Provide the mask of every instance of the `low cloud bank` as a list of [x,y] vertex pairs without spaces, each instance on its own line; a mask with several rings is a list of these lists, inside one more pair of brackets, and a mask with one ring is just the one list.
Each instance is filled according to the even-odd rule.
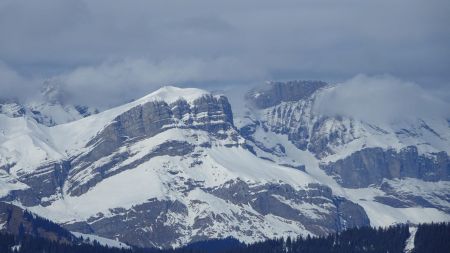
[[377,124],[387,124],[418,119],[441,119],[450,118],[450,102],[444,100],[417,84],[412,82],[405,81],[389,75],[375,76],[359,75],[355,77],[323,92],[318,98],[315,104],[315,110],[322,115],[331,116],[343,116],[350,117],[367,122]]
[[57,89],[63,103],[86,105],[102,109],[119,105],[134,99],[142,97],[164,85],[187,86],[216,89],[218,87],[210,84],[225,82],[227,83],[234,82],[244,83],[248,80],[264,79],[264,73],[258,69],[230,57],[223,57],[209,60],[192,59],[170,59],[158,62],[153,62],[143,59],[129,59],[118,61],[108,61],[97,65],[80,67],[65,73],[53,76],[45,80],[31,78],[27,79],[5,65],[0,65],[0,98],[7,99],[13,98],[22,102],[35,99],[40,99],[40,92],[46,85],[50,85],[55,89]]

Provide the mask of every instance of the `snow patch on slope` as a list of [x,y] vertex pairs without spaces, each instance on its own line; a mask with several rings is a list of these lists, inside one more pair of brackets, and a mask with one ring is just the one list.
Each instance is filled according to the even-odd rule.
[[145,104],[149,102],[164,101],[169,104],[174,102],[179,99],[185,99],[189,104],[201,97],[209,94],[208,92],[200,89],[190,88],[179,88],[170,86],[166,86],[142,98],[132,102],[79,120],[65,124],[59,125],[52,127],[51,133],[53,140],[61,150],[64,150],[68,153],[80,152],[85,144],[110,123],[119,115],[139,105]]
[[87,108],[85,114],[82,114],[75,106],[71,105],[63,105],[59,103],[32,103],[27,105],[31,111],[29,114],[38,121],[38,122],[47,126],[52,126],[56,125],[63,124],[81,119],[89,115],[97,113],[95,109]]
[[[304,172],[291,168],[278,165],[272,162],[261,159],[256,157],[247,150],[241,147],[232,148],[222,147],[215,147],[208,152],[216,163],[227,169],[232,173],[238,175],[244,179],[251,180],[257,180],[261,182],[281,181],[289,184],[293,186],[305,186],[310,183],[316,183],[318,182]],[[239,156],[239,160],[235,158]]]
[[172,86],[164,86],[156,91],[138,100],[141,104],[143,100],[145,102],[156,100],[164,101],[169,104],[174,102],[180,99],[184,99],[189,103],[191,103],[200,97],[210,94],[210,93],[204,90],[195,88],[180,88]]
[[83,238],[86,243],[91,242],[89,243],[94,243],[92,242],[97,241],[100,245],[114,248],[129,249],[131,249],[131,247],[126,244],[121,242],[117,240],[114,240],[98,236],[97,235],[87,234],[76,232],[71,232],[73,235],[79,238]]
[[21,190],[29,188],[28,186],[22,183],[9,174],[5,171],[4,170],[0,170],[0,197],[3,197],[7,195],[10,191],[17,190]]
[[405,249],[404,250],[405,253],[409,253],[413,252],[414,248],[415,236],[418,228],[415,226],[409,226],[409,231],[410,235],[409,237],[406,241]]
[[39,124],[33,120],[25,117],[13,118],[0,114],[0,166],[9,166],[13,165],[10,173],[16,174],[20,171],[26,172],[30,170],[33,170],[40,165],[63,159],[64,155],[59,152],[58,146],[54,143],[49,135],[48,128]]
[[[154,198],[162,200],[166,199],[184,201],[186,197],[176,189],[185,187],[184,182],[196,182],[207,188],[220,186],[231,180],[242,180],[253,186],[268,183],[286,183],[297,189],[305,189],[311,183],[319,182],[303,171],[281,165],[259,158],[240,146],[229,146],[230,140],[226,139],[222,140],[211,137],[208,132],[199,130],[173,128],[151,137],[121,148],[118,152],[127,151],[129,156],[118,164],[117,167],[124,166],[133,162],[152,152],[155,147],[168,141],[185,141],[196,147],[194,151],[197,156],[170,156],[166,155],[154,157],[138,166],[124,171],[104,179],[85,193],[79,196],[71,196],[66,193],[69,185],[64,186],[64,196],[54,196],[54,200],[50,206],[44,207],[38,206],[29,208],[34,212],[62,223],[85,220],[99,213],[110,215],[110,210],[119,207],[128,209]],[[114,154],[93,165],[92,170],[97,166],[107,162]],[[83,177],[75,181],[79,183],[88,178],[90,171],[89,167]],[[202,143],[210,143],[212,148],[201,148]],[[202,163],[196,163],[199,159]]]
[[[332,189],[334,195],[340,196],[360,205],[364,208],[373,226],[387,226],[401,222],[405,223],[410,222],[416,224],[424,222],[439,221],[450,221],[450,215],[447,214],[435,208],[414,207],[404,208],[396,208],[385,205],[375,201],[375,197],[380,196],[385,196],[385,193],[379,189],[374,187],[354,189],[345,188],[338,184],[332,177],[328,175],[320,168],[320,164],[326,161],[343,158],[348,151],[350,153],[351,148],[345,152],[331,156],[323,160],[318,159],[309,151],[303,151],[294,146],[288,139],[288,135],[277,134],[270,131],[265,131],[258,127],[254,135],[255,139],[263,144],[266,148],[273,148],[280,144],[285,148],[285,153],[280,155],[270,154],[256,148],[257,156],[265,156],[280,164],[288,164],[296,166],[300,164],[305,165],[308,176],[319,182],[328,186]],[[408,178],[396,180],[384,180],[400,193],[422,196],[433,204],[450,208],[450,203],[444,200],[436,194],[450,194],[450,182],[445,181],[433,182],[427,182],[417,179]],[[374,139],[373,145],[378,145],[384,140],[378,140]]]
[[195,100],[210,93],[203,90],[191,88],[184,89],[168,86],[160,89],[142,98],[130,103],[84,118],[64,124],[49,127],[39,124],[33,119],[29,117],[21,117],[13,118],[9,117],[4,114],[0,114],[0,166],[17,163],[15,167],[22,169],[33,169],[42,165],[50,162],[64,159],[82,152],[85,145],[99,132],[110,123],[112,122],[114,118],[136,106],[144,104],[153,101],[164,101],[171,103],[181,98],[191,103]]

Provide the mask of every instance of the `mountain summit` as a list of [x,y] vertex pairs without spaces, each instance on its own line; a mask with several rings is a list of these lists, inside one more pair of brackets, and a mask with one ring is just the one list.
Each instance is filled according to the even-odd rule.
[[377,126],[357,119],[340,116],[333,117],[320,114],[314,109],[320,95],[335,87],[319,81],[270,82],[264,87],[252,90],[246,95],[248,110],[244,117],[234,117],[231,105],[226,96],[213,94],[200,89],[166,86],[138,100],[101,112],[56,124],[48,124],[27,113],[18,114],[0,113],[0,200],[13,203],[54,221],[72,231],[101,236],[139,246],[152,247],[171,247],[211,238],[235,237],[247,242],[289,235],[322,235],[348,228],[369,225],[387,225],[400,222],[450,221],[450,192],[449,127],[446,120],[429,122],[419,119],[410,125]]

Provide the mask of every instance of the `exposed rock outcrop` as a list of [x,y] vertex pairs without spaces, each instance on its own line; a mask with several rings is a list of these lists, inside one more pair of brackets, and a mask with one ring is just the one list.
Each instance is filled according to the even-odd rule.
[[383,179],[406,178],[404,177],[417,178],[426,181],[450,180],[450,160],[448,155],[444,152],[437,153],[432,156],[425,156],[418,153],[417,147],[411,146],[398,151],[392,149],[386,150],[379,148],[367,148],[356,152],[347,157],[331,163],[321,166],[330,175],[334,176],[337,181],[345,187],[352,188],[358,188],[367,187],[373,184],[377,185],[381,184]]
[[65,224],[66,228],[86,233],[94,233],[109,238],[118,238],[124,242],[144,247],[169,247],[182,244],[187,241],[193,242],[228,234],[244,235],[257,239],[266,239],[271,237],[261,232],[265,229],[271,229],[266,217],[275,217],[295,225],[299,229],[303,228],[313,234],[321,235],[353,227],[368,226],[370,222],[362,207],[347,200],[334,197],[330,188],[317,184],[310,184],[306,190],[297,190],[286,184],[268,184],[253,186],[239,180],[228,182],[221,187],[207,188],[200,187],[205,193],[215,197],[215,202],[229,203],[233,210],[216,210],[211,212],[199,211],[193,214],[191,210],[200,210],[209,209],[209,203],[200,199],[191,199],[187,197],[198,191],[197,186],[187,184],[183,190],[187,198],[183,203],[177,200],[165,200],[151,199],[145,203],[136,205],[129,209],[119,208],[110,211],[108,215],[100,213],[84,222]]
[[71,233],[58,225],[52,222],[33,214],[14,205],[2,202],[0,202],[0,231],[19,236],[28,235],[34,236],[62,243],[72,243],[77,240]]
[[259,109],[264,109],[269,107],[274,106],[282,102],[298,101],[307,98],[320,88],[325,87],[327,83],[320,81],[291,81],[287,82],[270,82],[265,86],[261,88],[254,89],[247,94],[247,98]]

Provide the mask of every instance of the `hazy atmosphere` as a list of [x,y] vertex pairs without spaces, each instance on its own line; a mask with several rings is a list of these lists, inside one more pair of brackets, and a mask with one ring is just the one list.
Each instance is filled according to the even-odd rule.
[[290,253],[411,253],[450,253],[450,68],[450,0],[328,0],[287,1],[259,0],[171,0],[167,1],[139,0],[0,0],[0,253]]
[[219,2],[205,1],[113,1],[41,1],[37,2],[15,1],[0,1],[0,97],[26,99],[35,94],[45,80],[61,86],[69,101],[105,108],[137,98],[163,85],[168,85],[205,87],[212,90],[231,85],[255,85],[267,80],[318,79],[330,82],[341,82],[360,74],[370,76],[389,75],[407,82],[413,82],[444,100],[449,100],[450,67],[450,33],[448,28],[450,8],[448,1],[413,1],[244,1]]

